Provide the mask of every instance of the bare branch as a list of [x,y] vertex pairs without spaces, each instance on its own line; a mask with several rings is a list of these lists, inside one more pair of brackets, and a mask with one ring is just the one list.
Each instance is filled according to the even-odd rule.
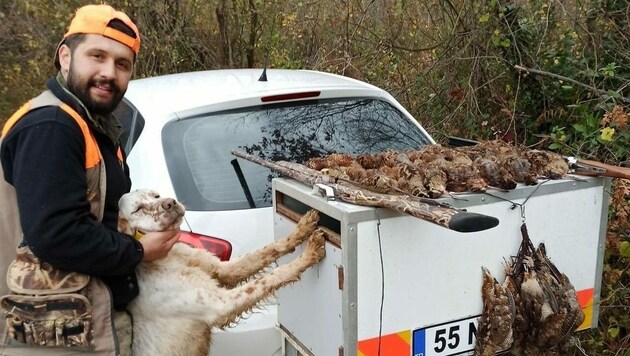
[[[609,94],[608,92],[586,84],[580,82],[574,79],[553,73],[545,71],[524,67],[520,65],[514,65],[514,68],[518,70],[533,74],[545,76],[568,82],[580,86],[598,94],[600,96]],[[618,99],[625,103],[630,103],[630,99],[621,95]]]

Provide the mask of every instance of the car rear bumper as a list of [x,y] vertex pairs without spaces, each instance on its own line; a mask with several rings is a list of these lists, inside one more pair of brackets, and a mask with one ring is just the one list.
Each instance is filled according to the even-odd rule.
[[277,305],[269,305],[260,310],[255,310],[252,314],[247,316],[234,327],[223,330],[213,329],[211,356],[244,356],[248,355],[271,356],[280,356],[282,351],[281,344],[281,336],[277,326]]

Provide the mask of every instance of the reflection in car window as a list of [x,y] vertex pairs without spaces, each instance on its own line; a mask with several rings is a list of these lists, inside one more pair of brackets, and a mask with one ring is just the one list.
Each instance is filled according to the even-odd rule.
[[[283,160],[302,163],[311,158],[335,152],[355,154],[388,150],[416,149],[430,142],[420,129],[397,109],[385,101],[370,98],[346,99],[307,101],[254,107],[242,110],[216,113],[174,121],[166,125],[162,133],[166,160],[178,199],[182,200],[190,210],[222,210],[245,209],[252,207],[265,207],[271,205],[271,194],[270,181],[273,176],[269,169],[239,158],[235,167],[233,161],[237,158],[229,153],[236,149],[258,156],[266,160]],[[238,167],[242,171],[246,188],[239,182]],[[247,189],[252,194],[249,204],[246,195]]]

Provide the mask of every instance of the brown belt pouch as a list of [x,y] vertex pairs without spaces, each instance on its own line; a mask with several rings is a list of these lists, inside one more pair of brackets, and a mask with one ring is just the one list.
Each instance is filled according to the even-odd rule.
[[74,272],[61,271],[42,261],[32,254],[28,247],[18,247],[17,252],[17,258],[10,264],[7,274],[7,286],[14,293],[0,297],[0,306],[3,310],[8,334],[7,341],[13,344],[20,343],[31,346],[67,347],[86,350],[93,349],[92,306],[88,293],[90,276]]

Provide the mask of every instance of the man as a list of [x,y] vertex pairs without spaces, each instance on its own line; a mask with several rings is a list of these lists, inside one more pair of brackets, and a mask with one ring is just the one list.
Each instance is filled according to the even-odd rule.
[[[140,241],[117,231],[118,199],[131,188],[128,171],[120,145],[121,126],[111,114],[121,101],[130,80],[140,45],[140,36],[136,26],[127,15],[106,5],[89,5],[78,9],[55,53],[55,64],[59,72],[57,76],[48,80],[46,84],[48,90],[25,105],[8,120],[3,130],[0,151],[2,179],[0,185],[0,239],[3,250],[0,263],[0,296],[9,293],[4,278],[9,263],[14,259],[17,246],[58,270],[75,272],[92,276],[88,286],[93,295],[93,341],[87,349],[91,352],[104,355],[130,354],[131,319],[124,311],[126,306],[139,292],[134,268],[142,261],[151,261],[165,256],[179,237],[179,231],[147,232]],[[7,337],[3,319],[0,329],[0,355],[62,355],[83,354],[87,351],[69,347],[42,347],[31,345],[38,338],[18,320],[11,327],[12,337]],[[55,328],[59,340],[72,333],[71,327]],[[112,333],[112,320],[117,334]],[[123,339],[130,339],[123,346]]]

